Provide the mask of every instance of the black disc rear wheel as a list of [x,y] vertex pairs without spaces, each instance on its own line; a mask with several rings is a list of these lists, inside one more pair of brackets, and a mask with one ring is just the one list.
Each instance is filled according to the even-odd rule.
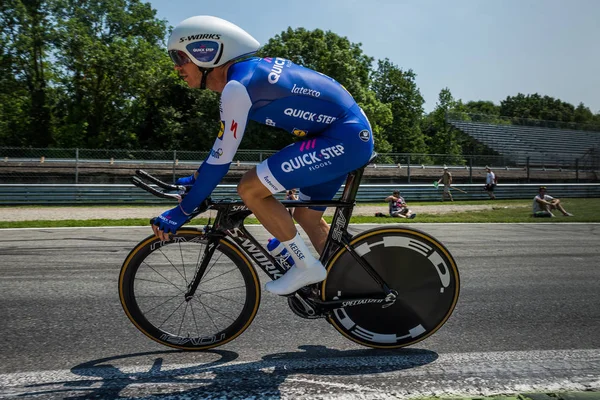
[[[386,307],[384,302],[347,306],[334,310],[329,320],[336,329],[351,340],[369,347],[396,348],[407,346],[423,340],[438,330],[447,320],[454,309],[459,295],[459,274],[453,257],[441,243],[426,233],[405,227],[378,228],[360,233],[351,240],[351,245],[378,273],[398,295],[394,303]],[[346,300],[370,297],[383,291],[344,247],[329,262],[327,279],[322,283],[322,300]]]

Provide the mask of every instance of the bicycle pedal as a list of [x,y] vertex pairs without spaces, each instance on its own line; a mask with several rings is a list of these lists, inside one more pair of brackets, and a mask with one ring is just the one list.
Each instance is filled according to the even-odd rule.
[[288,304],[292,311],[297,315],[303,318],[308,319],[315,319],[323,316],[317,312],[314,304],[308,299],[303,298],[301,295],[296,292],[294,296],[288,298]]

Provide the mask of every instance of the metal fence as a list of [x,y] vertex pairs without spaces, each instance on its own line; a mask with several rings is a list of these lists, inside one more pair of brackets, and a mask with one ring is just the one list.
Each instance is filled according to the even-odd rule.
[[[132,185],[64,185],[42,184],[31,185],[13,184],[0,184],[0,205],[132,205],[169,204],[173,201],[158,198]],[[380,203],[395,190],[399,190],[403,197],[408,201],[427,201],[440,200],[443,190],[441,186],[436,189],[433,185],[382,185],[362,184],[359,189],[357,196],[357,202],[375,202]],[[547,184],[549,193],[558,197],[574,198],[578,197],[587,198],[600,197],[600,183],[594,184]],[[515,199],[532,198],[537,194],[538,184],[499,184],[495,192],[497,199]],[[453,199],[458,200],[476,200],[488,199],[488,195],[479,184],[454,185],[465,192],[453,191]],[[235,185],[219,185],[212,193],[213,199],[239,199]],[[282,199],[284,194],[276,194],[277,198]],[[339,197],[343,188],[337,193]]]
[[[0,183],[113,184],[126,184],[136,169],[145,169],[167,181],[173,181],[194,171],[209,154],[205,151],[183,151],[179,150],[161,151],[111,149],[80,149],[0,147]],[[515,165],[509,157],[489,155],[472,155],[458,156],[438,154],[383,153],[367,169],[378,169],[376,173],[365,173],[364,182],[412,183],[428,181],[440,173],[443,166],[448,166],[457,173],[457,181],[467,183],[473,183],[480,179],[484,167],[488,165],[501,174],[504,182],[531,182],[540,180],[582,182],[598,182],[598,168],[568,154],[554,156],[552,165],[546,165],[539,154],[532,154],[524,165]],[[238,150],[231,169],[240,169],[240,173],[227,175],[223,183],[236,183],[242,172],[261,162],[275,152],[268,150]]]

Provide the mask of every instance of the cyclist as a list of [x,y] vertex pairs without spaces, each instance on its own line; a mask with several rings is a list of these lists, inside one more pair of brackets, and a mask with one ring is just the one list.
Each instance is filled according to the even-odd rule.
[[[213,190],[227,172],[243,136],[247,121],[251,119],[260,123],[281,128],[301,139],[284,148],[245,174],[238,185],[238,193],[247,206],[269,232],[284,244],[294,259],[294,265],[280,278],[265,285],[268,291],[282,295],[289,294],[306,285],[324,280],[326,276],[326,269],[311,253],[296,229],[291,216],[273,194],[292,188],[299,188],[299,200],[332,200],[349,172],[367,163],[373,151],[373,137],[368,119],[349,93],[334,79],[281,58],[266,58],[250,57],[261,46],[252,36],[237,26],[220,18],[209,16],[195,16],[185,20],[173,29],[168,41],[168,50],[179,76],[194,88],[207,89],[221,93],[220,106],[221,127],[209,156],[192,176],[180,179],[179,184],[194,184],[179,206],[165,212],[155,219],[154,232],[161,240],[165,240],[187,221],[189,215]],[[318,252],[322,251],[330,228],[322,218],[325,207],[297,208],[293,217],[303,228]]]

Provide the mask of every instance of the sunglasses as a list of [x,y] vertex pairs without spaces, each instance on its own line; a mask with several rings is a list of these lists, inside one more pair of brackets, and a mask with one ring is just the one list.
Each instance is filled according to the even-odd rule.
[[168,52],[170,57],[174,63],[176,65],[181,67],[192,61],[190,59],[185,52],[178,50],[171,50],[169,51]]

